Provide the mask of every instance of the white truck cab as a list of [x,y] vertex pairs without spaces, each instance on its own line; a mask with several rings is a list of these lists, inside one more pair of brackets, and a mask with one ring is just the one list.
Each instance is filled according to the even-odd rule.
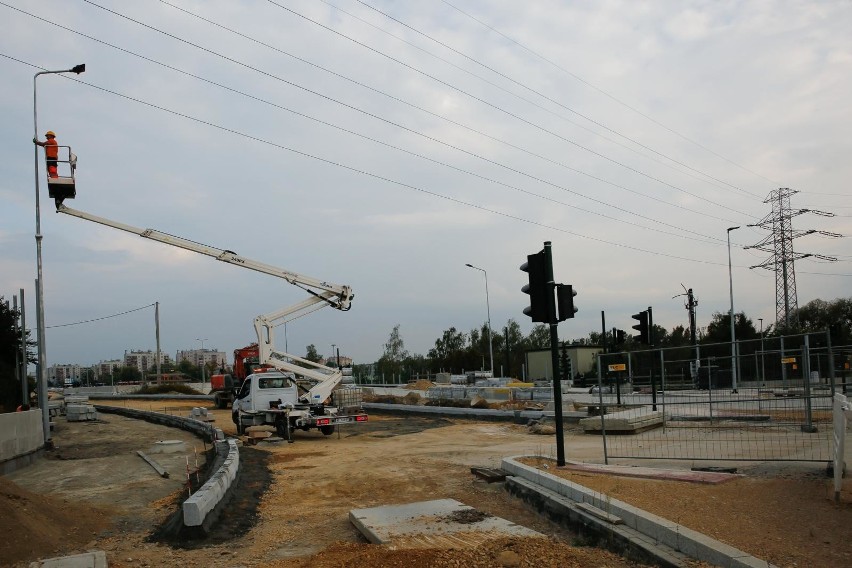
[[298,389],[295,381],[295,377],[292,373],[267,372],[249,375],[243,383],[233,403],[233,411],[252,412],[262,412],[273,408],[294,407],[298,400]]
[[[367,416],[361,408],[361,389],[344,388],[334,391],[326,400],[307,403],[300,399],[300,388],[303,392],[305,387],[300,387],[295,374],[287,372],[267,371],[249,375],[243,383],[232,404],[232,417],[237,429],[238,435],[244,433],[246,427],[260,425],[273,425],[278,435],[292,441],[292,432],[297,429],[305,430],[318,429],[325,435],[331,435],[338,424],[367,421]],[[341,407],[347,411],[341,415]]]

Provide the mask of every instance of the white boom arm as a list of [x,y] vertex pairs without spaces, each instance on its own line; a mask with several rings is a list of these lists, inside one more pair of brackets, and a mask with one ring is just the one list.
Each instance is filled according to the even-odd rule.
[[[228,250],[219,249],[152,229],[142,229],[70,208],[60,204],[56,212],[77,217],[173,246],[212,257],[220,261],[278,277],[307,291],[311,296],[301,302],[274,312],[256,317],[254,323],[258,341],[260,362],[303,376],[315,385],[300,398],[304,403],[323,403],[342,379],[342,374],[338,370],[275,350],[274,345],[274,327],[312,312],[327,305],[343,311],[349,310],[354,296],[349,286],[333,284],[246,258]],[[315,367],[315,369],[307,368],[294,364],[297,362]]]

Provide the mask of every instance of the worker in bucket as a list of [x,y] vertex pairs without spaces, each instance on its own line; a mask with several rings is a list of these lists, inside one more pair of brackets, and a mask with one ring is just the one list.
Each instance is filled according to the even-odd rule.
[[45,155],[49,178],[57,178],[58,176],[57,170],[58,150],[58,144],[55,137],[55,133],[49,130],[45,133],[46,141],[42,142],[36,138],[32,138],[34,143],[45,148]]

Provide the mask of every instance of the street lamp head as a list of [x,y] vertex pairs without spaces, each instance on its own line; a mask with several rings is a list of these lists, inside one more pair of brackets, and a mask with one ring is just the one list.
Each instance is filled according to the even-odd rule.
[[740,228],[740,226],[736,226],[734,227],[729,227],[727,230],[727,232],[729,232]]
[[469,263],[466,263],[465,266],[473,268],[473,265]]
[[79,64],[74,66],[71,70],[71,72],[78,74],[85,72],[86,65],[84,64]]

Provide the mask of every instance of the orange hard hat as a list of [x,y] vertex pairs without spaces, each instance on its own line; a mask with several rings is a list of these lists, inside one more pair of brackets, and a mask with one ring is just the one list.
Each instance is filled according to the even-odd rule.
[[50,130],[45,133],[45,136],[51,136],[55,137],[56,136],[54,132]]

